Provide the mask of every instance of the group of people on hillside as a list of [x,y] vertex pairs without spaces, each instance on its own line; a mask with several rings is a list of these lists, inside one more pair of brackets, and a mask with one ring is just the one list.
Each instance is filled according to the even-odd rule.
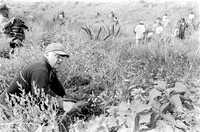
[[166,32],[170,33],[172,37],[176,37],[182,40],[185,39],[186,33],[186,31],[190,26],[192,30],[193,29],[195,28],[194,20],[195,22],[195,15],[193,11],[191,11],[188,16],[187,21],[186,20],[184,17],[180,18],[181,19],[177,21],[175,28],[171,30],[171,21],[166,13],[161,17],[156,18],[156,19],[152,25],[147,30],[147,27],[144,22],[145,21],[140,20],[138,24],[136,25],[134,30],[136,42],[136,45],[143,43],[144,43],[146,39],[148,41],[152,39],[153,35],[161,36],[164,32]]
[[[25,39],[25,31],[29,31],[29,28],[25,23],[20,17],[14,17],[10,18],[9,15],[10,14],[9,9],[6,4],[0,4],[0,31],[2,37],[4,35],[9,38],[9,45],[10,47],[9,56],[11,56],[13,55],[16,48],[17,47],[23,47],[23,43]],[[62,10],[62,12],[59,12],[55,18],[53,18],[54,23],[55,22],[58,22],[58,24],[63,25],[65,24],[65,14]]]
[[[34,95],[35,94],[34,83],[39,89],[43,89],[45,93],[55,97],[59,99],[66,96],[65,90],[59,80],[57,76],[56,71],[59,67],[65,58],[66,59],[70,57],[70,56],[66,49],[64,45],[60,43],[51,43],[45,48],[43,58],[41,61],[29,65],[17,74],[16,78],[14,78],[10,86],[6,89],[3,92],[0,96],[0,108],[6,110],[10,109],[6,101],[7,94],[9,98],[14,94],[20,96],[21,92],[20,88],[24,89],[26,94],[30,93]],[[28,28],[24,22],[20,18],[14,17],[4,23],[2,32],[12,39],[9,43],[11,48],[10,53],[13,54],[16,47],[23,46],[23,42],[25,39],[25,30],[28,30]],[[168,17],[166,13],[162,18],[157,18],[152,26],[152,31],[148,32],[147,36],[150,37],[155,34],[159,35],[163,33],[166,27],[167,29],[170,21]],[[188,23],[193,23],[196,15],[190,13],[188,22],[187,24],[183,17],[178,23],[178,33],[177,37],[181,39],[185,39],[185,30],[187,27]],[[140,21],[138,25],[135,27],[136,39],[136,44],[140,44],[143,39],[146,32],[147,32],[144,21]],[[3,4],[3,8],[0,7],[0,21],[5,21],[1,19],[9,19],[9,11],[7,7]],[[112,11],[111,16],[115,24],[118,24],[118,19]],[[85,102],[79,102],[73,107],[77,107]],[[62,19],[64,18],[64,12],[60,14],[59,18]]]

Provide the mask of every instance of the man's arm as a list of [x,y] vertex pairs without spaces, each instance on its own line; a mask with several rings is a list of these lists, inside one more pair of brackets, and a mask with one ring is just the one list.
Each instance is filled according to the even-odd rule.
[[63,97],[66,95],[64,88],[61,83],[58,79],[56,73],[52,73],[54,74],[51,79],[50,85],[50,89],[57,95]]

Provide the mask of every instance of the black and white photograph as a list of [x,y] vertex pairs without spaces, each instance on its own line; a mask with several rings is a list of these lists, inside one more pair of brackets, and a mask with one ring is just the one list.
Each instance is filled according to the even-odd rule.
[[200,0],[0,0],[0,132],[200,132],[200,12]]

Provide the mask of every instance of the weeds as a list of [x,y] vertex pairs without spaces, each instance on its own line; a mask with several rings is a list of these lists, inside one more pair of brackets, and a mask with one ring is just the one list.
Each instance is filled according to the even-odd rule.
[[[20,49],[16,56],[10,60],[1,58],[0,61],[0,90],[1,92],[8,87],[17,72],[30,63],[38,61],[42,54],[40,47],[41,42],[45,45],[54,41],[59,41],[69,46],[72,54],[69,60],[66,60],[60,69],[61,76],[59,76],[66,89],[66,91],[73,99],[80,100],[85,100],[89,102],[81,111],[75,111],[71,116],[73,120],[71,124],[70,131],[76,132],[81,131],[91,132],[104,131],[108,132],[119,131],[130,131],[148,129],[153,129],[158,132],[165,129],[168,132],[178,129],[184,131],[197,131],[199,124],[199,83],[199,63],[200,65],[198,46],[199,42],[197,39],[198,35],[196,32],[181,42],[167,34],[153,38],[149,41],[145,40],[144,45],[135,47],[133,33],[124,33],[124,25],[117,27],[111,24],[111,26],[102,26],[96,27],[92,25],[82,26],[86,23],[76,19],[76,15],[73,11],[69,11],[69,17],[74,18],[73,26],[79,31],[74,30],[67,21],[62,28],[51,21],[53,15],[42,17],[43,13],[52,14],[42,8],[41,12],[33,10],[32,14],[43,20],[36,19],[30,23],[32,27],[32,32],[27,33],[27,41],[25,41],[25,47]],[[55,110],[51,107],[57,103],[54,99],[46,101],[46,97],[41,98],[43,103],[48,102],[49,109],[45,110],[36,105],[37,100],[30,95],[22,95],[22,100],[14,96],[12,101],[22,102],[13,106],[13,114],[10,114],[11,121],[2,121],[0,124],[0,130],[11,131],[9,130],[22,131],[32,131],[36,132],[47,131],[58,131],[58,126],[57,121],[63,117],[57,117]],[[82,30],[92,41],[83,42],[80,30]],[[177,88],[177,83],[181,83],[181,87]],[[79,76],[85,74],[90,76],[83,77]],[[34,6],[38,11],[40,6]],[[159,7],[160,8],[158,4],[151,8]],[[82,4],[76,3],[76,7]],[[49,6],[48,9],[54,8]],[[6,117],[1,114],[2,118]],[[129,24],[128,28],[132,28]],[[25,101],[28,97],[29,101]],[[1,41],[6,43],[6,40]],[[78,119],[75,117],[82,117]]]
[[[35,96],[34,96],[29,93],[30,94],[25,94],[25,91],[21,89],[21,93],[20,97],[15,95],[7,96],[8,109],[9,107],[10,109],[10,114],[8,115],[4,115],[7,113],[1,113],[1,117],[0,128],[4,131],[6,132],[11,131],[17,131],[15,132],[22,131],[28,131],[32,132],[36,131],[39,127],[44,126],[50,126],[47,128],[51,131],[56,130],[57,124],[56,119],[57,121],[57,111],[56,107],[58,106],[57,102],[55,98],[50,98],[44,94],[44,92],[39,89],[35,86],[34,85],[35,92]],[[5,116],[9,122],[8,124],[6,120],[5,121]],[[2,129],[2,128],[6,128],[7,129]],[[52,128],[51,130],[49,129]]]
[[[110,26],[104,27],[106,26],[100,26],[98,30],[97,29],[97,33],[95,33],[93,29],[86,25],[87,26],[82,26],[81,29],[86,32],[87,35],[89,36],[90,40],[104,40],[104,41],[110,38],[115,38],[119,35],[120,31],[120,27],[118,27],[113,24],[109,27]],[[101,35],[102,34],[104,35]]]

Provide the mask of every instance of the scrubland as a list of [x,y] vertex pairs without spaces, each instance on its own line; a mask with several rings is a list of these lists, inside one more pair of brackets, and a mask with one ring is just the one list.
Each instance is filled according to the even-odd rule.
[[[98,107],[101,112],[95,116],[91,116],[86,120],[77,120],[71,124],[70,131],[73,132],[132,132],[137,131],[160,132],[198,132],[200,127],[200,69],[199,28],[191,32],[187,30],[186,40],[180,40],[171,36],[171,33],[175,27],[176,22],[182,17],[187,17],[190,9],[198,13],[199,9],[197,4],[189,3],[184,6],[171,3],[149,3],[142,1],[136,3],[113,4],[105,3],[89,3],[79,2],[57,3],[7,3],[11,11],[11,16],[20,16],[30,28],[30,32],[26,32],[26,39],[23,47],[17,50],[15,55],[12,59],[0,58],[0,92],[7,88],[17,72],[29,64],[39,60],[42,57],[43,45],[52,42],[61,42],[67,47],[71,57],[65,60],[58,72],[60,79],[69,95],[73,95],[80,98],[84,95],[89,95],[88,100],[92,98],[95,105],[94,109]],[[50,109],[42,111],[35,105],[30,103],[28,107],[24,108],[23,105],[16,105],[11,116],[11,120],[0,120],[0,132],[22,131],[27,132],[58,131],[56,110]],[[161,17],[164,13],[168,13],[171,23],[167,30],[160,36],[156,36],[150,41],[138,46],[135,45],[135,37],[133,31],[136,24],[142,19],[148,27],[152,24],[157,17]],[[114,29],[120,28],[119,34],[110,36],[106,39],[102,39],[108,34],[107,28],[102,28],[101,33],[97,39],[92,39],[81,27],[88,25],[92,30],[94,35],[97,35],[100,27],[110,27],[112,23],[108,15],[110,11],[114,11],[115,15],[119,18],[119,24]],[[78,87],[79,91],[75,93],[68,86],[67,82],[74,76],[86,77],[90,76],[91,82],[88,86],[82,86]],[[65,24],[60,26],[60,21],[52,21],[60,11],[65,11]],[[7,48],[9,39],[4,37],[0,37],[1,43],[0,49]],[[55,104],[55,100],[51,100],[49,106]],[[197,14],[196,23],[200,20]],[[43,125],[44,119],[47,123],[47,125]],[[24,94],[23,99],[28,99]],[[94,99],[101,100],[95,102]],[[46,101],[44,96],[44,102]]]

